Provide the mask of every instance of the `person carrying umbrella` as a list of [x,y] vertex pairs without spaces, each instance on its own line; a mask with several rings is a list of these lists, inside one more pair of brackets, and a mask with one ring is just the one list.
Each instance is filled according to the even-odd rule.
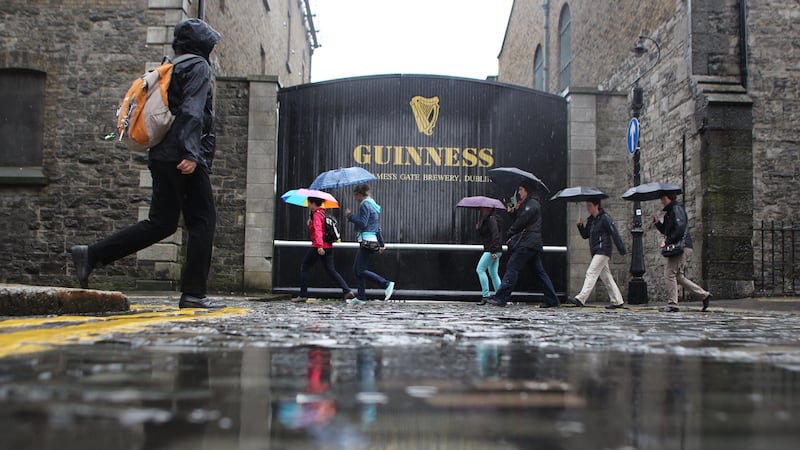
[[354,196],[359,203],[358,213],[354,215],[348,207],[345,211],[348,220],[354,224],[358,242],[360,243],[353,267],[358,283],[357,297],[348,301],[357,304],[366,302],[366,280],[368,279],[384,288],[385,292],[384,300],[389,300],[393,292],[395,283],[369,270],[369,263],[374,252],[384,253],[385,245],[381,232],[379,220],[381,208],[369,195],[370,188],[367,183],[357,184],[354,190]]
[[682,204],[676,200],[676,194],[672,192],[660,192],[660,198],[664,213],[663,222],[659,222],[655,215],[651,215],[651,221],[664,236],[664,241],[660,244],[662,249],[671,244],[679,244],[682,240],[684,250],[679,254],[667,256],[664,270],[665,282],[668,298],[668,304],[660,309],[664,312],[678,312],[678,283],[697,296],[702,298],[703,311],[707,310],[712,294],[685,277],[684,273],[687,263],[693,251],[693,246],[688,227],[688,217]]
[[533,180],[523,179],[518,189],[519,200],[515,208],[508,208],[514,222],[510,227],[505,236],[510,250],[510,257],[500,286],[490,304],[501,307],[505,307],[518,280],[520,272],[531,260],[537,276],[543,284],[545,301],[539,306],[545,308],[561,306],[551,280],[545,271],[541,259],[541,253],[543,249],[543,240],[541,232],[542,216],[540,203],[534,196],[538,190]]
[[297,303],[303,303],[307,301],[310,269],[316,262],[321,260],[329,277],[337,283],[342,290],[344,301],[354,298],[354,294],[340,274],[336,271],[334,263],[334,249],[332,244],[324,240],[326,210],[322,206],[324,201],[322,198],[308,197],[308,207],[310,214],[308,222],[308,229],[311,241],[311,246],[308,250],[301,264],[301,283],[299,296],[292,298],[291,301]]
[[568,297],[567,302],[579,307],[583,307],[596,284],[598,277],[602,280],[608,291],[610,303],[606,308],[611,309],[622,308],[624,304],[621,293],[614,279],[609,267],[609,261],[613,251],[612,240],[622,256],[626,254],[625,246],[611,216],[602,207],[600,198],[586,200],[586,207],[589,214],[585,226],[581,217],[577,220],[578,231],[583,239],[589,239],[592,258],[586,273],[582,289],[575,297]]

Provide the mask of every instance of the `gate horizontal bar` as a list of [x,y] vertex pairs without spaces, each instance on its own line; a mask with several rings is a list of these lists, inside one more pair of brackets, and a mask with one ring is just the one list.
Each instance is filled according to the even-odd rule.
[[[445,244],[423,243],[387,243],[385,248],[400,250],[419,250],[423,251],[428,250],[469,251],[483,251],[483,246],[476,244]],[[274,247],[310,247],[310,241],[274,240]],[[544,246],[543,251],[547,253],[567,253],[567,246]],[[333,244],[334,248],[359,248],[358,242],[339,242]],[[508,251],[507,246],[503,245],[503,251]]]

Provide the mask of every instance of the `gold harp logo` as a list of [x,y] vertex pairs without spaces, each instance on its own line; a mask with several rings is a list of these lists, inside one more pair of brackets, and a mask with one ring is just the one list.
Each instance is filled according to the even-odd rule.
[[440,108],[439,103],[439,97],[425,98],[421,96],[416,96],[411,99],[410,104],[419,132],[429,136],[433,134],[433,128],[435,127],[438,117]]

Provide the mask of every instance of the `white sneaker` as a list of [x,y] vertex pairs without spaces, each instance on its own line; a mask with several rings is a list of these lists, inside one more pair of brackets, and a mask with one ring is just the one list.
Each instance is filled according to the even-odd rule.
[[352,304],[356,305],[365,304],[367,300],[363,300],[358,298],[349,298],[351,299],[346,299],[346,303],[348,304]]
[[384,300],[387,301],[391,298],[394,289],[395,283],[390,281],[388,286],[386,287],[385,292],[385,296]]

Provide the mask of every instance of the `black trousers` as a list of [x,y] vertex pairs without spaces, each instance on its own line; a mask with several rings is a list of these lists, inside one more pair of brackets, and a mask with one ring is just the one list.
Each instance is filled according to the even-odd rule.
[[307,293],[310,277],[310,269],[316,262],[321,260],[328,275],[341,288],[343,293],[347,293],[351,290],[343,278],[336,270],[334,264],[334,249],[325,249],[325,255],[319,255],[316,248],[313,247],[308,249],[301,264],[301,284],[300,297],[308,297]]
[[177,229],[181,213],[188,233],[187,252],[181,280],[181,289],[183,293],[201,296],[206,294],[208,276],[210,267],[216,222],[216,214],[211,184],[207,170],[199,166],[191,175],[183,175],[176,168],[177,162],[150,161],[149,166],[152,177],[152,198],[148,219],[141,221],[89,246],[90,263],[108,264],[152,245],[172,235]]

